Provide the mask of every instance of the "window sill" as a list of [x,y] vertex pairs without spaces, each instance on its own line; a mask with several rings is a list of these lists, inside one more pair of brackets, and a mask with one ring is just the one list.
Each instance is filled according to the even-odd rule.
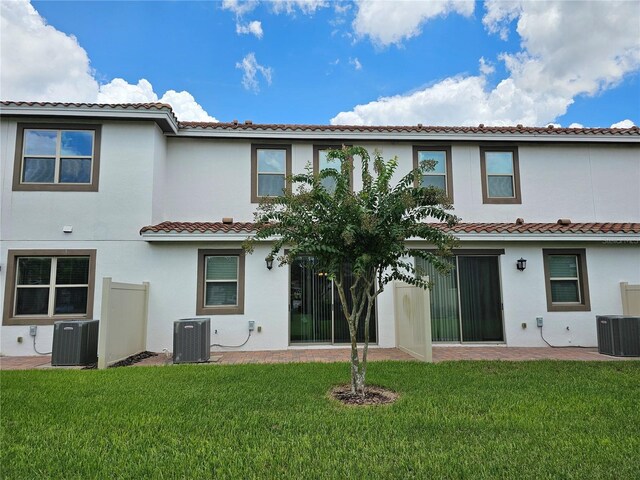
[[86,184],[50,184],[44,183],[40,184],[32,183],[24,184],[20,183],[13,185],[13,191],[61,191],[70,192],[74,191],[83,192],[98,192],[98,183]]
[[196,315],[239,315],[244,314],[244,306],[229,306],[227,307],[200,307],[196,309]]
[[507,197],[503,198],[495,197],[496,198],[492,197],[491,198],[487,198],[483,199],[483,204],[520,204],[522,203],[520,199],[521,198],[511,198]]
[[548,305],[547,312],[578,312],[583,311],[588,312],[592,310],[589,305],[580,304],[578,305]]
[[37,325],[52,325],[56,322],[61,321],[66,321],[85,320],[89,319],[87,315],[73,315],[62,315],[54,317],[31,317],[23,316],[6,318],[3,323],[4,326],[14,326]]

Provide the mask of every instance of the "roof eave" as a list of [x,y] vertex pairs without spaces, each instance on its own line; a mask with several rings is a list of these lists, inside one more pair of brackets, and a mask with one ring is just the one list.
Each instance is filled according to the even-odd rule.
[[[614,244],[618,243],[625,244],[633,244],[637,245],[640,241],[640,234],[628,233],[451,233],[461,241],[555,241],[572,242],[597,241]],[[414,242],[425,241],[420,238],[411,238],[407,241]]]
[[419,142],[438,141],[497,142],[549,142],[558,143],[565,142],[588,143],[631,143],[640,144],[640,136],[628,136],[599,134],[587,135],[583,134],[569,135],[555,135],[534,133],[526,134],[517,134],[503,133],[495,134],[419,132],[398,132],[366,131],[358,132],[335,130],[309,131],[296,131],[276,129],[262,130],[226,129],[222,130],[187,127],[182,127],[175,135],[182,137],[194,137],[268,139],[330,140],[336,139],[345,140],[399,140]]
[[177,134],[179,130],[178,123],[169,110],[151,109],[136,109],[112,107],[107,108],[85,107],[78,107],[70,108],[62,106],[49,105],[45,106],[3,106],[0,110],[0,117],[58,117],[92,119],[120,119],[143,120],[154,121],[164,133],[171,134]]
[[[504,241],[553,241],[572,242],[599,241],[607,243],[636,245],[640,244],[640,234],[626,233],[600,233],[596,234],[582,233],[495,233],[453,233],[453,235],[461,241],[499,242]],[[255,236],[255,233],[222,233],[156,232],[145,232],[140,235],[144,241],[151,242],[197,242],[202,241],[213,242],[237,242],[244,241]],[[426,241],[420,238],[410,238],[406,241],[413,243]],[[271,241],[276,238],[264,240]]]
[[144,241],[151,242],[192,242],[205,241],[209,242],[213,241],[228,242],[235,242],[244,241],[256,235],[253,233],[235,233],[231,234],[227,233],[195,233],[183,232],[179,233],[175,232],[144,232],[140,234]]

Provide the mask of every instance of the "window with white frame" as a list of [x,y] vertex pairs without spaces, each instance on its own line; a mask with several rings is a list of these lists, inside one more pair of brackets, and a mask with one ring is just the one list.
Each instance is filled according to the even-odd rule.
[[33,190],[97,190],[97,181],[99,156],[97,149],[100,131],[99,126],[68,126],[68,128],[38,127],[19,125],[14,180],[14,189]]
[[5,324],[20,324],[22,320],[41,324],[50,323],[59,318],[88,318],[92,312],[92,308],[95,256],[95,251],[65,251],[61,256],[51,251],[43,251],[33,254],[20,251],[10,251],[5,312]]

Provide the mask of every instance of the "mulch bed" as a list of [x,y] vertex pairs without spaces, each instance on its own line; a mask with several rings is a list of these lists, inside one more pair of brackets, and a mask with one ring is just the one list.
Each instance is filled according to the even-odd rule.
[[[130,366],[143,360],[147,358],[156,356],[159,354],[149,351],[145,351],[128,357],[109,366],[108,368],[125,367]],[[82,370],[97,369],[97,363],[93,363],[86,366]]]
[[350,385],[346,384],[334,387],[329,394],[332,398],[346,405],[355,406],[385,405],[394,403],[399,397],[398,393],[382,387],[372,385],[365,388],[365,397],[358,394],[352,394]]

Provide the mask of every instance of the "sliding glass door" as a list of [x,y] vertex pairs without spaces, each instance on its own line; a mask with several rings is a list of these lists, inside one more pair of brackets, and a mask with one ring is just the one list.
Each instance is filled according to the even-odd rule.
[[416,258],[416,265],[420,268],[424,275],[428,275],[433,284],[431,291],[431,312],[432,340],[442,342],[460,342],[459,298],[457,277],[456,258],[449,259],[452,268],[449,274],[445,275],[439,272],[429,263],[420,258]]
[[316,270],[314,257],[300,257],[292,263],[290,271],[291,275],[290,292],[290,338],[292,343],[328,343],[332,341],[332,283],[324,273]]
[[431,304],[432,338],[434,342],[501,342],[505,339],[503,335],[502,308],[498,261],[498,257],[494,255],[460,255],[449,259],[452,267],[447,275],[438,272],[430,263],[416,257],[416,265],[424,275],[428,275],[434,284],[431,290]]
[[[346,343],[350,341],[348,327],[335,285],[326,274],[318,269],[314,258],[309,256],[298,257],[291,265],[290,300],[290,343]],[[376,321],[374,308],[370,322],[370,332],[369,339],[371,343],[376,343]],[[351,270],[347,265],[345,273],[345,279],[348,304],[352,305],[348,290],[352,279]],[[364,341],[364,320],[358,327],[357,337],[359,342]]]
[[460,295],[462,340],[466,342],[503,342],[502,314],[498,261],[498,257],[490,256],[458,256],[458,273],[460,288]]

